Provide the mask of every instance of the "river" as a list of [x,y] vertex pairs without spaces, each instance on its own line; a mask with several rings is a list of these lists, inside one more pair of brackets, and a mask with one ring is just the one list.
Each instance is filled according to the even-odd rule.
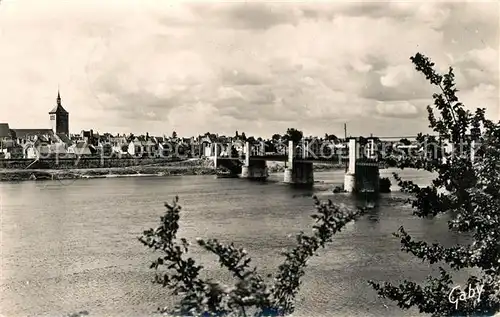
[[[310,232],[311,214],[314,210],[312,196],[352,205],[354,201],[346,194],[331,194],[332,186],[343,181],[342,171],[315,173],[316,184],[313,189],[295,189],[281,183],[282,174],[273,174],[267,183],[256,183],[239,179],[216,179],[212,176],[139,177],[107,179],[82,179],[63,184],[57,181],[9,183],[0,183],[1,233],[1,248],[0,315],[5,316],[60,316],[83,310],[88,310],[91,316],[150,316],[158,307],[172,304],[167,289],[151,283],[154,273],[148,266],[155,255],[136,240],[143,230],[156,226],[164,210],[163,203],[178,195],[183,206],[180,235],[194,242],[195,237],[218,238],[245,247],[263,273],[272,272],[282,260],[278,253],[284,248],[293,246],[295,239],[288,237],[302,230]],[[452,245],[463,239],[448,232],[446,219],[420,219],[411,215],[411,208],[393,200],[404,195],[395,191],[382,197],[380,208],[348,225],[321,254],[310,261],[298,299],[297,315],[316,316],[414,316],[416,311],[401,311],[390,301],[379,299],[367,283],[368,279],[395,281],[406,279],[421,281],[433,268],[400,250],[399,240],[390,235],[402,225],[415,236]],[[225,278],[213,256],[195,248],[195,256],[204,264],[208,276]],[[430,182],[430,174],[405,169],[401,175],[423,185]],[[382,170],[383,177],[392,171]]]

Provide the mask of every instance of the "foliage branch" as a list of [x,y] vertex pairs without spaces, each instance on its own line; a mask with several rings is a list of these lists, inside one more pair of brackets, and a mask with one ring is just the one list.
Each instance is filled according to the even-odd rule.
[[151,263],[151,267],[157,270],[155,282],[171,289],[173,294],[181,297],[175,308],[163,308],[163,312],[184,316],[284,316],[293,313],[295,309],[295,301],[308,260],[331,241],[335,233],[340,232],[344,226],[364,213],[364,209],[349,210],[335,205],[331,201],[321,202],[314,196],[315,213],[311,216],[315,221],[311,236],[302,232],[296,236],[297,245],[284,253],[284,261],[278,268],[276,274],[266,276],[267,280],[251,265],[251,259],[245,250],[232,244],[227,245],[215,239],[203,240],[197,238],[197,244],[217,257],[221,266],[226,268],[233,276],[235,280],[234,285],[229,286],[217,281],[201,278],[202,266],[196,264],[195,260],[188,255],[190,245],[185,238],[177,239],[181,209],[177,196],[171,204],[166,203],[166,212],[161,218],[160,226],[145,231],[139,240],[148,247],[161,252],[161,256]]
[[[414,168],[436,173],[436,177],[429,186],[421,187],[410,181],[404,181],[397,173],[393,174],[403,191],[414,196],[409,200],[414,210],[414,214],[420,217],[432,217],[444,213],[450,214],[449,229],[453,231],[471,235],[472,243],[465,245],[460,245],[447,248],[437,243],[432,244],[424,241],[416,241],[402,226],[395,236],[401,239],[402,250],[432,264],[440,262],[447,264],[452,271],[474,268],[479,270],[478,276],[471,276],[463,291],[469,293],[469,288],[484,285],[484,291],[479,302],[473,300],[463,301],[457,306],[451,302],[449,297],[454,285],[451,273],[443,267],[439,267],[440,273],[438,277],[429,276],[424,286],[411,281],[405,281],[397,286],[386,282],[381,284],[369,281],[379,295],[397,302],[398,306],[404,309],[415,307],[421,312],[437,316],[455,316],[492,315],[500,310],[500,177],[500,125],[485,118],[485,109],[478,109],[474,112],[469,111],[458,99],[452,67],[443,76],[435,70],[434,63],[418,52],[411,60],[415,67],[439,91],[433,95],[434,107],[427,106],[429,126],[438,136],[419,134],[417,140],[422,147],[419,156],[404,155],[394,159],[393,164],[400,168]],[[444,150],[444,143],[449,143],[449,152]]]

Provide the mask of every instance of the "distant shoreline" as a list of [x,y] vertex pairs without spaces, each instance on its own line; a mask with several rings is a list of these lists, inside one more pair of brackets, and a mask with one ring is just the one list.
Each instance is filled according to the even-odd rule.
[[216,175],[216,169],[208,167],[189,167],[167,166],[134,166],[136,167],[113,168],[72,169],[56,170],[31,170],[27,169],[19,170],[10,170],[6,169],[0,171],[0,182],[5,182],[51,180],[76,179],[99,178],[126,177],[151,176],[187,175]]
[[[134,177],[159,176],[178,176],[201,175],[216,175],[218,171],[205,160],[201,159],[199,160],[194,160],[178,162],[162,166],[140,166],[105,168],[69,169],[0,169],[0,182],[38,181],[45,180],[58,180],[77,179],[100,178]],[[314,164],[314,171],[320,171],[337,170],[343,168],[342,166],[319,164]],[[268,167],[270,173],[279,173],[284,171],[284,164],[272,162]]]

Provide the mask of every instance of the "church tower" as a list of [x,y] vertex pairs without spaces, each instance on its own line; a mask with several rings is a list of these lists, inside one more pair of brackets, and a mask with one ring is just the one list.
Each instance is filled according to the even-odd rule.
[[57,100],[56,98],[57,103],[55,107],[49,112],[51,124],[52,129],[54,133],[59,134],[64,134],[69,137],[69,113],[62,107],[60,94],[58,90]]

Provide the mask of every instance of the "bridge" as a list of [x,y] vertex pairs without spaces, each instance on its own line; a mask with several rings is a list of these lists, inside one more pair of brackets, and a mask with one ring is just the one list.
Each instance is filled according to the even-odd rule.
[[314,181],[313,163],[318,163],[336,165],[340,167],[345,167],[344,189],[349,192],[363,190],[378,191],[379,169],[381,164],[377,159],[373,139],[368,139],[368,145],[363,153],[359,153],[359,147],[355,138],[350,138],[347,144],[335,144],[331,142],[318,143],[303,141],[296,143],[289,141],[287,146],[272,153],[266,152],[262,141],[259,147],[247,142],[245,143],[242,156],[233,156],[230,150],[224,150],[224,145],[216,144],[213,158],[215,167],[224,167],[243,178],[262,180],[268,178],[267,161],[285,162],[284,182],[291,184],[312,185]]

